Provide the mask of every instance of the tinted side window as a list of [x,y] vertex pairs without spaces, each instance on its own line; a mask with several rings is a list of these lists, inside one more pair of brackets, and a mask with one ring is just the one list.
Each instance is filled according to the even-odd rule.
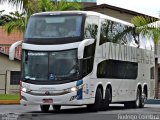
[[92,71],[93,67],[93,66],[95,51],[96,42],[98,30],[98,26],[99,18],[96,16],[88,16],[86,19],[85,23],[84,38],[85,39],[95,39],[95,42],[92,44],[85,47],[84,52],[84,58],[82,62],[83,70],[83,74],[84,76],[88,74]]
[[88,39],[92,38],[96,40],[97,39],[98,27],[99,18],[96,16],[88,16],[86,19],[85,23],[84,38],[84,39]]
[[100,45],[106,42],[111,42],[125,45],[129,44],[130,45],[136,46],[138,43],[139,35],[136,35],[135,32],[134,28],[121,23],[115,22],[116,21],[111,21],[106,19],[102,19],[101,22],[100,40]]
[[98,64],[97,73],[97,77],[100,78],[105,78],[120,79],[135,79],[137,78],[138,70],[138,63],[124,61],[112,60],[105,60]]

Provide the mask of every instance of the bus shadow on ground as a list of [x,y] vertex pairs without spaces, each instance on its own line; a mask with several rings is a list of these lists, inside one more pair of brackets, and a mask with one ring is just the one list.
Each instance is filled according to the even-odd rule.
[[[70,114],[75,113],[73,114],[77,113],[76,114],[88,113],[92,113],[92,112],[88,111],[86,107],[82,107],[78,108],[74,108],[62,109],[59,111],[49,110],[48,112],[34,111],[26,112],[29,113],[33,114],[31,113],[36,114],[36,113],[39,114],[55,114],[53,113],[58,114]],[[126,108],[123,106],[110,106],[108,110],[104,112],[115,110],[121,110],[128,109],[130,108]],[[94,113],[96,112],[93,112],[93,114]],[[100,110],[99,112],[101,112]]]
[[[76,116],[79,117],[77,116],[82,117],[87,116],[92,117],[90,116],[98,117],[99,115],[116,115],[117,113],[118,112],[114,113],[114,111],[120,111],[129,109],[130,108],[126,108],[123,106],[110,106],[109,110],[105,111],[94,112],[89,112],[86,107],[74,108],[62,109],[59,111],[57,111],[51,110],[45,113],[40,111],[32,111],[20,114],[19,117],[19,119],[17,120],[41,120],[43,118],[47,119],[45,120],[50,120],[50,118],[64,119],[66,116],[67,113],[71,118],[75,118]],[[108,113],[107,112],[111,113],[109,112],[113,111],[113,114],[112,113],[110,114],[104,114],[104,112]],[[101,113],[102,112],[102,114],[98,114],[96,113]],[[68,118],[66,119],[68,120]]]

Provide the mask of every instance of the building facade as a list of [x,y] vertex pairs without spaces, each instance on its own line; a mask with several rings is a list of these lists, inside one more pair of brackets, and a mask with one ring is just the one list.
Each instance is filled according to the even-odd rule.
[[20,76],[20,60],[16,59],[13,61],[12,61],[8,59],[8,55],[1,53],[0,54],[0,94],[15,93],[16,93],[20,90],[17,89],[19,89],[19,85],[17,84],[19,84]]
[[16,52],[15,56],[15,60],[13,61],[9,60],[8,56],[9,52],[9,48],[11,44],[19,40],[22,40],[22,35],[18,33],[14,33],[10,35],[7,35],[7,34],[1,26],[0,28],[0,84],[0,94],[2,94],[18,92],[19,87],[20,73],[20,67],[21,51],[21,47],[16,48],[15,52]]

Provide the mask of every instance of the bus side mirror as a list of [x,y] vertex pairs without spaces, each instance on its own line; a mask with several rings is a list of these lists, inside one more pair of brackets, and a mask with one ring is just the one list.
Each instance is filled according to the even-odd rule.
[[78,59],[83,59],[84,51],[85,46],[86,46],[90,45],[94,43],[95,39],[86,39],[84,40],[79,44],[78,49]]
[[23,41],[18,41],[14,43],[10,46],[9,51],[9,58],[10,60],[14,60],[15,52],[15,48],[23,43],[21,42]]

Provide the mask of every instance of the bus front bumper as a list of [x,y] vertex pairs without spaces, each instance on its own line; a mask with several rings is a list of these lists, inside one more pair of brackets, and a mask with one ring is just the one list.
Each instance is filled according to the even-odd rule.
[[22,92],[21,97],[20,103],[24,105],[28,105],[26,104],[31,105],[31,104],[33,105],[38,104],[36,105],[45,104],[60,105],[82,105],[86,104],[91,103],[94,101],[90,99],[83,99],[83,95],[82,97],[79,93],[78,95],[76,90],[75,92],[72,92],[64,95],[52,96],[46,95],[48,96],[37,96],[29,94],[28,93]]

